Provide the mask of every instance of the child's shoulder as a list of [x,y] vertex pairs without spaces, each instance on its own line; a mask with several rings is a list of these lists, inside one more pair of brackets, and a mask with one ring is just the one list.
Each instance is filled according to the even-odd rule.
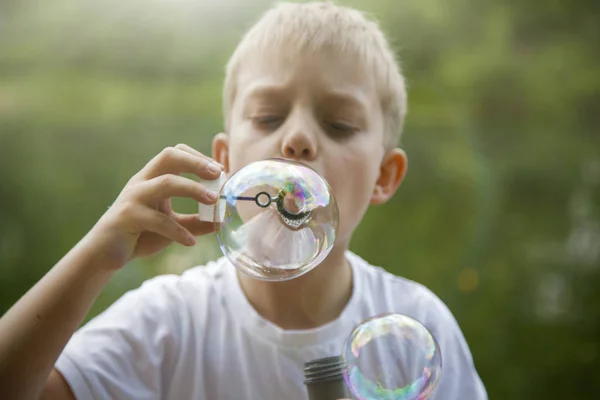
[[347,257],[350,261],[353,267],[354,274],[356,275],[356,284],[364,283],[364,290],[390,289],[396,292],[401,292],[405,295],[409,294],[428,297],[429,296],[435,296],[427,287],[417,282],[398,275],[393,274],[389,272],[381,266],[374,265],[352,252],[348,252]]
[[422,284],[404,277],[392,274],[382,267],[371,264],[357,255],[349,252],[348,257],[352,265],[355,276],[355,290],[359,292],[360,298],[376,311],[380,313],[393,312],[406,314],[423,322],[434,319],[439,323],[445,323],[454,324],[454,318],[445,303],[431,290]]

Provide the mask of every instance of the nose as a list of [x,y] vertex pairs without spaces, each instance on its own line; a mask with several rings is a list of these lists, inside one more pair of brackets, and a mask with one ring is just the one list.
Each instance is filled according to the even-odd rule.
[[283,157],[287,158],[309,160],[314,160],[317,155],[318,144],[315,130],[310,125],[305,122],[298,124],[287,132],[283,138],[281,145],[281,152]]

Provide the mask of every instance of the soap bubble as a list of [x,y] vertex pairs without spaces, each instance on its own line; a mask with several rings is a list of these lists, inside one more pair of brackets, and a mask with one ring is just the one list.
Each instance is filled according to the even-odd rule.
[[270,159],[249,164],[232,175],[221,188],[220,199],[215,208],[215,220],[222,221],[217,228],[217,235],[221,249],[235,267],[249,275],[262,280],[275,281],[289,280],[308,272],[320,263],[330,252],[334,243],[338,224],[338,211],[335,199],[327,182],[315,171],[304,164],[282,159]]
[[349,388],[358,400],[425,400],[431,396],[440,378],[442,365],[441,352],[437,342],[428,329],[416,320],[402,314],[384,314],[367,320],[355,328],[347,340],[343,355],[346,366],[344,377]]

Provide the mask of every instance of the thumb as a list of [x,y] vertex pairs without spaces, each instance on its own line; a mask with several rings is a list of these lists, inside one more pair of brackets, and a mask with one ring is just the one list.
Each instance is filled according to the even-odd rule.
[[183,214],[173,213],[172,218],[186,229],[195,236],[199,236],[207,234],[213,232],[215,229],[213,222],[200,221],[198,214]]

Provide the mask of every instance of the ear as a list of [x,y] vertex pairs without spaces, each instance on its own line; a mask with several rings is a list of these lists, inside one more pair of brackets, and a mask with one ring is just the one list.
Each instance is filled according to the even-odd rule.
[[212,145],[212,155],[213,159],[219,163],[224,166],[224,172],[228,173],[230,169],[229,166],[229,136],[225,133],[219,133],[213,138]]
[[394,148],[386,153],[381,163],[379,177],[376,183],[371,199],[371,204],[383,204],[391,199],[404,179],[407,169],[408,160],[405,152],[399,148]]

